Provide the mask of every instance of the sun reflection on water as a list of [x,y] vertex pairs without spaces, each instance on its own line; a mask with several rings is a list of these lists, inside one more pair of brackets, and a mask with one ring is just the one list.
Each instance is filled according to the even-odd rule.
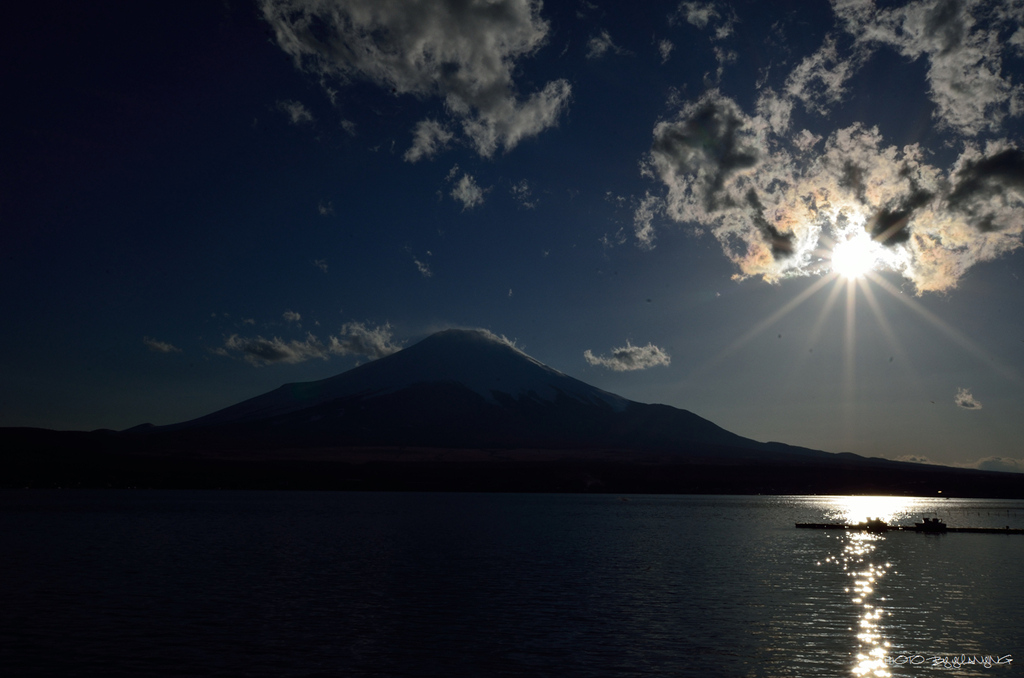
[[831,498],[831,509],[829,513],[830,519],[847,524],[856,524],[863,523],[872,518],[879,518],[891,524],[915,515],[915,507],[924,501],[918,498],[897,497],[889,496],[845,496]]
[[[891,644],[883,637],[881,620],[890,613],[874,604],[874,596],[877,584],[885,575],[891,563],[875,564],[871,557],[884,536],[866,532],[852,532],[845,535],[846,541],[842,552],[835,560],[854,581],[845,591],[851,594],[851,602],[860,607],[856,637],[858,644],[852,673],[856,676],[875,676],[880,678],[891,676],[885,660]],[[886,511],[880,509],[879,503],[869,503],[857,508],[870,511],[871,517],[881,517],[887,519]]]

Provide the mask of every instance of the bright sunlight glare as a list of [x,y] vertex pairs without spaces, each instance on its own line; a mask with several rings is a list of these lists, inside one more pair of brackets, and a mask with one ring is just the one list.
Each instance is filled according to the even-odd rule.
[[834,272],[848,279],[856,279],[861,278],[874,269],[881,261],[877,250],[880,246],[876,243],[865,233],[860,233],[844,241],[839,242],[833,247],[831,255],[831,267]]

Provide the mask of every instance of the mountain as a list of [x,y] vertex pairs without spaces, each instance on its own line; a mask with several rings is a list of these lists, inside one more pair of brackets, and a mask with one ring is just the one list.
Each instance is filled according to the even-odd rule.
[[481,330],[450,329],[434,334],[406,349],[324,380],[284,385],[276,390],[194,420],[175,426],[182,428],[204,427],[274,418],[355,398],[368,399],[390,395],[425,385],[448,385],[473,394],[487,404],[496,405],[501,400],[525,398],[538,401],[552,401],[563,395],[587,403],[622,410],[629,401],[576,380],[535,360],[497,336]]
[[449,329],[430,336],[408,348],[325,380],[292,384],[191,421],[149,431],[172,433],[195,440],[216,439],[236,447],[408,446],[438,448],[569,449],[615,449],[697,455],[733,455],[755,451],[761,454],[816,454],[806,450],[764,444],[737,436],[690,412],[668,406],[637,403],[599,389],[542,364],[499,337],[482,330]]
[[729,494],[893,494],[1024,498],[1024,474],[995,473],[906,463],[755,441],[732,433],[688,411],[664,405],[637,403],[589,385],[540,363],[501,338],[482,330],[445,330],[393,354],[321,381],[291,384],[205,416],[170,426],[140,426],[124,431],[79,432],[0,428],[0,487],[117,487],[188,488],[712,493]]

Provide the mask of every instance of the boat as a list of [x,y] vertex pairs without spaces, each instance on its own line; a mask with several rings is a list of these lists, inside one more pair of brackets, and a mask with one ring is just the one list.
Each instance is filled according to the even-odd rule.
[[937,518],[929,518],[925,517],[922,523],[914,523],[914,530],[919,532],[932,533],[944,533],[948,531],[948,528],[946,524]]
[[894,528],[885,523],[887,522],[880,518],[869,518],[864,524],[862,528],[864,530],[875,533],[883,533]]

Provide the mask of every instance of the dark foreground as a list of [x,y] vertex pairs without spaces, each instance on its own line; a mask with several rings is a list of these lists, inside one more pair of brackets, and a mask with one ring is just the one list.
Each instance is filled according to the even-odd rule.
[[326,448],[259,451],[156,447],[112,433],[53,432],[34,429],[0,429],[0,488],[285,489],[346,490],[726,494],[890,494],[895,495],[1024,498],[1024,474],[997,473],[867,459],[853,455],[829,455],[829,459],[758,460],[755,456],[739,457],[710,448],[686,455],[618,450],[499,450],[396,448]]

